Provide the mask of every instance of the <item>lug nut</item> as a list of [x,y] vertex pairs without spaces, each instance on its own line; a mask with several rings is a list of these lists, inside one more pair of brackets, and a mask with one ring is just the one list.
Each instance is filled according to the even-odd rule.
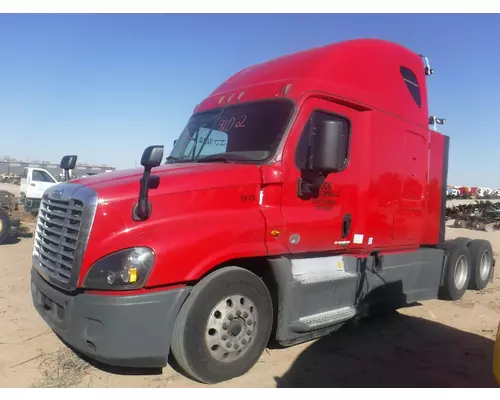
[[248,312],[244,312],[243,315],[244,318],[247,318],[249,316]]
[[247,322],[247,323],[249,326],[252,325],[253,322],[250,318]]

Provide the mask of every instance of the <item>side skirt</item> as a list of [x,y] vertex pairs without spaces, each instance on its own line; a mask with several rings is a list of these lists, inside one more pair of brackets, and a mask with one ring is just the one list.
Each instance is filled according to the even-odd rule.
[[277,318],[276,339],[281,345],[288,346],[321,337],[338,329],[346,322],[357,316],[361,317],[369,314],[373,308],[381,305],[398,308],[420,301],[437,298],[443,266],[444,254],[443,249],[423,248],[416,251],[375,257],[359,258],[347,255],[306,257],[280,257],[270,259],[271,269],[277,284],[278,313]]

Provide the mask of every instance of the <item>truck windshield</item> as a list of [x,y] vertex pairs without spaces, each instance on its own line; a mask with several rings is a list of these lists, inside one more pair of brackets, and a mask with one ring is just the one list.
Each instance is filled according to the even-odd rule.
[[253,162],[262,162],[274,154],[284,133],[293,111],[294,105],[289,99],[277,99],[252,103],[234,105],[193,115],[184,130],[179,137],[166,161],[167,163],[190,162],[207,162],[211,161],[230,162],[248,161]]

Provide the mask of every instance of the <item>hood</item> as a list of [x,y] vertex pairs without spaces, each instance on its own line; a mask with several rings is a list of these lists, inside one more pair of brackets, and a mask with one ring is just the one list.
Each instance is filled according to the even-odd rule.
[[[158,188],[149,190],[149,197],[153,197],[167,194],[221,187],[251,184],[259,184],[261,180],[260,168],[256,165],[228,163],[182,163],[177,164],[167,164],[153,169],[151,174],[159,176],[160,180]],[[138,197],[141,177],[143,173],[143,168],[130,169],[104,173],[74,180],[72,182],[90,187],[97,191],[100,200],[109,202],[125,200]]]

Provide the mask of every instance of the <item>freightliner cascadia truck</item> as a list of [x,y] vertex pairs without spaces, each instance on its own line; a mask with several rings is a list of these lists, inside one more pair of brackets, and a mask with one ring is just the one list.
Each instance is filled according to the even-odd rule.
[[[398,44],[376,39],[356,39],[303,51],[246,68],[226,80],[195,108],[192,115],[166,158],[161,145],[146,147],[140,160],[143,168],[119,171],[59,184],[45,191],[39,213],[33,247],[31,287],[34,306],[57,335],[72,348],[105,364],[128,367],[164,367],[171,353],[185,374],[193,379],[210,384],[241,376],[251,369],[271,341],[286,347],[328,335],[350,320],[429,299],[459,299],[467,289],[482,290],[491,279],[495,262],[489,241],[468,239],[444,240],[449,138],[430,127],[426,79],[433,72],[426,58]],[[71,159],[61,161],[61,168],[71,169]]]

